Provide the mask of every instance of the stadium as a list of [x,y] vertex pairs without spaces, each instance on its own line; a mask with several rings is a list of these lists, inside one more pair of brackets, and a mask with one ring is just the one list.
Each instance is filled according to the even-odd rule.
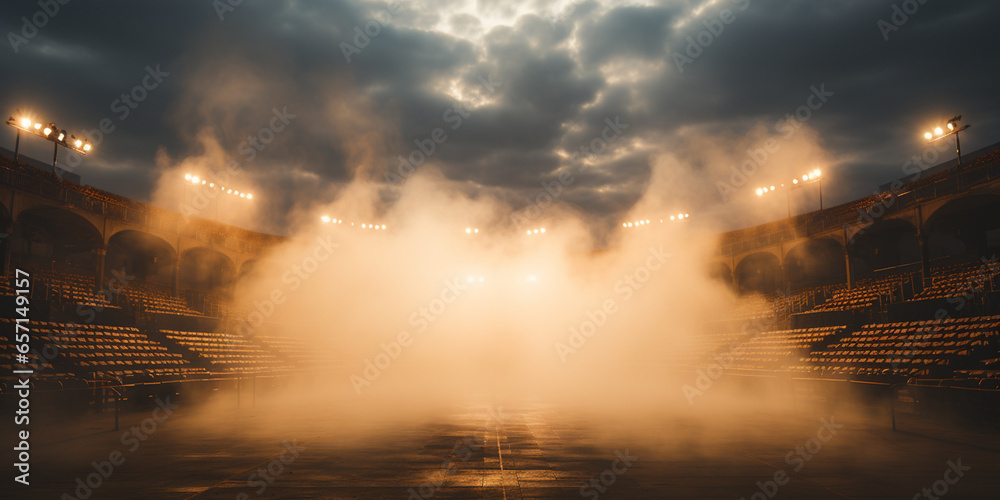
[[[100,6],[86,24],[136,28],[126,35],[76,31],[63,24],[76,4],[47,7],[7,25],[16,69],[0,90],[10,111],[0,142],[0,321],[4,326],[0,398],[9,480],[3,498],[126,499],[320,498],[325,499],[996,498],[1000,474],[1000,128],[980,82],[947,96],[939,90],[952,76],[929,76],[920,55],[937,33],[984,32],[992,8],[912,3],[822,8],[739,1],[630,4],[570,3],[551,12],[472,5],[446,21],[436,5],[345,2],[322,6],[219,2],[181,38],[163,35],[175,7]],[[754,38],[777,32],[823,54],[830,26],[864,28],[886,47],[864,71],[833,57],[829,86],[789,54],[751,50]],[[750,58],[770,73],[767,84],[721,84],[759,70],[741,64]],[[87,67],[132,70],[132,50],[166,58],[127,75]],[[997,82],[975,54],[957,56],[987,83]],[[919,126],[881,123],[890,107]],[[48,76],[52,68],[77,78],[71,88]],[[918,65],[894,75],[893,59]],[[328,50],[337,60],[313,59],[313,50]]]

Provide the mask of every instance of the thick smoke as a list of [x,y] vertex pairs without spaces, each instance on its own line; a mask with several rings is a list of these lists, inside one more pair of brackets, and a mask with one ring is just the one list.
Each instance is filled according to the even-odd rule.
[[[595,215],[574,205],[573,184],[529,221],[514,215],[525,211],[524,198],[518,190],[454,179],[453,167],[429,161],[400,183],[391,185],[381,179],[396,152],[412,147],[400,139],[393,105],[378,106],[346,75],[317,74],[305,83],[253,70],[269,63],[281,68],[286,62],[263,49],[254,60],[229,55],[221,68],[207,60],[190,61],[190,86],[181,98],[175,119],[191,147],[189,156],[158,155],[162,176],[154,199],[163,206],[188,206],[192,195],[182,180],[187,171],[214,174],[235,169],[234,182],[258,194],[254,202],[219,210],[220,221],[284,234],[287,241],[268,249],[234,286],[233,320],[224,327],[247,336],[288,336],[309,342],[327,361],[327,369],[300,390],[287,390],[280,400],[305,412],[336,410],[345,414],[422,415],[474,400],[531,401],[634,415],[640,421],[655,412],[746,408],[764,395],[714,390],[731,398],[703,398],[693,407],[683,390],[705,358],[704,333],[737,302],[729,286],[709,278],[710,263],[718,257],[718,236],[723,230],[784,216],[788,203],[795,212],[808,210],[812,195],[757,197],[753,189],[833,164],[817,133],[806,123],[785,136],[764,120],[726,127],[703,125],[682,128],[670,136],[634,129],[616,146],[645,157],[649,175],[641,197],[621,212]],[[296,117],[251,158],[240,150],[245,140],[267,126],[276,109],[286,109]],[[329,138],[329,150],[310,148],[319,133]],[[621,222],[647,220],[651,223],[624,229]],[[210,219],[211,206],[194,215]],[[691,218],[669,220],[680,213]]]

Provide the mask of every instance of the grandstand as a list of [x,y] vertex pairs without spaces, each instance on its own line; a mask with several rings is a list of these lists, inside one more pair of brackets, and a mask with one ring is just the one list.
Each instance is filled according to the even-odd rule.
[[[977,158],[964,168],[947,170],[911,182],[894,194],[889,213],[857,227],[858,213],[888,199],[880,194],[832,208],[721,235],[715,275],[734,291],[736,303],[699,330],[693,341],[670,352],[650,353],[671,363],[671,368],[693,373],[714,362],[749,385],[778,380],[795,394],[815,396],[815,383],[878,394],[876,401],[895,413],[908,403],[916,413],[932,413],[943,399],[955,411],[981,422],[1000,416],[1000,269],[996,221],[953,229],[956,219],[977,211],[1000,209],[1000,150]],[[0,200],[15,200],[14,207],[0,206],[0,221],[11,236],[2,242],[6,274],[0,289],[7,310],[15,310],[14,269],[26,270],[35,278],[31,294],[34,337],[33,385],[49,406],[69,415],[101,415],[169,396],[182,398],[236,392],[250,383],[255,401],[258,381],[314,377],[341,362],[311,340],[270,331],[269,327],[245,328],[255,310],[232,300],[236,279],[281,238],[195,218],[189,226],[177,214],[63,180],[19,162],[0,158]],[[15,378],[0,376],[0,406],[12,406]],[[5,357],[5,374],[19,368]],[[977,391],[942,395],[931,390]],[[13,318],[2,318],[5,327],[13,328]],[[10,338],[4,338],[4,349],[14,349]]]
[[[996,358],[988,349],[997,343],[998,265],[995,257],[997,228],[964,228],[965,248],[961,254],[897,250],[903,245],[915,243],[890,215],[904,215],[917,204],[938,206],[919,233],[927,249],[944,248],[940,241],[955,237],[941,223],[967,211],[1000,206],[987,192],[1000,180],[1000,151],[990,151],[961,169],[953,168],[912,180],[897,192],[875,195],[836,207],[725,234],[719,250],[737,265],[723,276],[742,296],[730,312],[701,338],[702,347],[686,354],[692,362],[739,344],[734,359],[739,370],[759,373],[790,372],[813,377],[903,381],[922,378],[996,379]],[[94,380],[106,376],[121,381],[139,376],[167,380],[281,373],[318,368],[331,361],[301,340],[259,332],[246,339],[234,329],[249,311],[229,301],[236,266],[231,256],[251,264],[260,251],[282,239],[196,219],[192,234],[199,245],[181,251],[157,236],[153,228],[181,229],[176,214],[92,188],[80,186],[9,158],[0,158],[0,180],[12,196],[34,200],[35,207],[14,215],[4,206],[3,223],[15,237],[3,243],[8,275],[2,293],[11,298],[10,269],[28,269],[37,279],[33,297],[50,305],[40,325],[41,340],[59,355],[44,364],[56,375]],[[889,214],[849,236],[846,228],[864,211],[888,198],[894,199]],[[105,291],[115,278],[103,260],[100,241],[107,240],[129,275],[119,290]],[[958,299],[966,306],[941,318],[923,318],[930,304],[939,308]],[[219,270],[204,280],[184,279],[186,265]],[[94,234],[94,217],[118,222],[117,234]],[[764,319],[770,331],[746,333],[733,326]],[[845,254],[849,271],[845,276],[842,263],[822,261]],[[44,234],[44,226],[56,224],[64,234]],[[87,310],[90,324],[78,324],[80,310]],[[829,228],[839,229],[847,240],[832,238]],[[777,244],[789,250],[783,254],[767,253]],[[901,358],[913,345],[920,351]]]

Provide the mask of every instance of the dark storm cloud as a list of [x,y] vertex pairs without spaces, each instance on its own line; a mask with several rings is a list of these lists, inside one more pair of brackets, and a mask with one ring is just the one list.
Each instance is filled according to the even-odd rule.
[[[592,155],[593,169],[576,179],[562,199],[596,216],[617,217],[646,191],[656,156],[684,149],[678,130],[694,127],[735,139],[763,123],[775,135],[774,124],[806,102],[812,86],[824,85],[835,94],[806,124],[817,131],[819,145],[837,159],[837,201],[870,193],[876,184],[901,176],[900,164],[925,146],[919,134],[930,124],[961,111],[974,126],[966,136],[967,150],[988,145],[998,138],[997,70],[989,55],[1000,40],[992,26],[1000,11],[994,2],[928,0],[885,40],[878,20],[892,21],[894,1],[836,3],[768,0],[665,1],[650,5],[606,6],[594,1],[565,4],[494,2],[247,2],[219,16],[210,2],[72,2],[17,51],[0,49],[0,63],[8,73],[0,83],[7,109],[32,111],[72,130],[92,130],[102,118],[112,118],[117,128],[79,168],[85,182],[140,199],[149,199],[158,176],[154,159],[158,150],[175,160],[203,153],[202,132],[207,129],[222,150],[239,161],[238,145],[264,125],[274,107],[286,106],[298,116],[291,129],[245,166],[247,180],[269,188],[267,206],[282,214],[303,198],[328,196],[353,177],[380,179],[440,126],[448,135],[426,162],[451,179],[520,200],[574,162],[569,156],[600,138],[608,119],[619,119],[629,127],[601,153]],[[122,121],[111,108],[113,101],[142,81],[146,66],[159,64],[171,75]],[[38,8],[35,3],[6,3],[0,9],[0,31],[16,34]],[[676,54],[687,54],[691,41],[720,24],[724,28],[679,71]],[[721,170],[693,157],[679,166],[709,176]],[[463,105],[461,125],[447,120]],[[719,23],[724,9],[731,10],[733,22]]]
[[613,9],[602,16],[593,18],[580,23],[579,33],[581,37],[581,59],[587,65],[600,64],[619,57],[634,57],[649,60],[662,60],[666,48],[665,44],[670,31],[669,23],[677,12],[677,8],[627,6]]

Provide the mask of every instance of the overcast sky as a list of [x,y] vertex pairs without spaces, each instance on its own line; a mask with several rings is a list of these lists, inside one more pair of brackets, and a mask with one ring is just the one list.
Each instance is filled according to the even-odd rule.
[[[973,127],[961,137],[967,152],[1000,141],[997,92],[1000,3],[993,1],[841,1],[737,0],[634,2],[401,1],[397,3],[346,1],[181,1],[157,2],[73,0],[49,17],[36,2],[2,2],[0,24],[7,45],[0,47],[0,99],[5,114],[26,113],[80,133],[98,127],[103,118],[115,128],[75,170],[86,183],[147,202],[156,198],[157,184],[172,182],[178,168],[222,169],[227,159],[241,165],[234,183],[255,190],[266,214],[258,227],[275,231],[294,203],[322,203],[353,179],[384,181],[386,172],[400,173],[400,158],[435,144],[421,168],[436,171],[470,193],[483,192],[506,199],[516,209],[569,171],[558,199],[602,221],[618,221],[660,178],[675,187],[659,187],[657,209],[724,214],[738,211],[754,188],[798,175],[796,170],[822,166],[829,182],[823,187],[826,205],[870,194],[877,185],[902,176],[902,164],[927,148],[922,132],[960,112]],[[730,168],[747,159],[747,149],[761,149],[770,138],[775,151],[744,181],[733,182]],[[48,159],[48,147],[28,140],[23,148],[37,158]],[[381,190],[386,205],[397,196],[398,186]],[[8,130],[0,146],[13,148],[13,132]],[[246,141],[251,134],[271,142],[256,146]],[[141,102],[122,102],[123,93],[142,98]]]

